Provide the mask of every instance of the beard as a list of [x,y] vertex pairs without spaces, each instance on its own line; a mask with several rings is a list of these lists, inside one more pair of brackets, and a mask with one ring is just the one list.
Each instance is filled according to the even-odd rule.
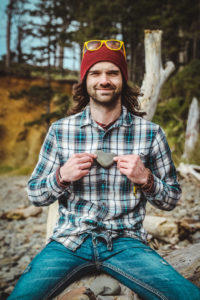
[[[122,93],[121,89],[117,89],[114,85],[109,85],[102,87],[94,87],[92,90],[88,91],[88,96],[89,94],[90,99],[92,99],[95,104],[100,106],[109,107],[115,107],[118,102],[121,98],[121,93]],[[100,93],[101,88],[105,88],[105,91],[101,91]],[[109,90],[109,92],[106,91],[106,88],[110,89]],[[111,91],[112,89],[112,93]]]

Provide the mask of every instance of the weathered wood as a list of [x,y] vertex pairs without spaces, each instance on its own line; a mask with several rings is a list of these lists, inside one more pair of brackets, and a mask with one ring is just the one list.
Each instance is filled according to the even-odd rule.
[[171,253],[162,256],[174,267],[174,268],[186,278],[195,284],[199,287],[200,287],[200,243],[196,243],[198,244],[191,245],[187,247],[172,251]]
[[161,240],[169,243],[174,244],[179,241],[178,234],[178,224],[171,218],[167,218],[158,216],[154,216],[146,215],[143,223],[144,227],[148,233],[152,235],[152,236]]
[[172,72],[174,71],[175,67],[173,62],[169,61],[167,63],[164,70],[162,66],[161,55],[161,44],[162,30],[145,30],[145,73],[141,89],[143,96],[139,98],[141,109],[148,114],[144,117],[150,121],[153,117],[156,110],[158,100],[160,91],[163,84]]
[[193,98],[192,102],[189,109],[187,124],[186,132],[185,143],[183,158],[188,159],[189,159],[190,154],[195,148],[195,146],[198,140],[199,130],[199,124],[200,116],[199,107],[198,103],[197,98]]
[[181,162],[179,166],[177,167],[177,171],[179,172],[181,176],[185,178],[192,177],[196,180],[200,182],[200,166],[196,165],[189,164],[185,164]]

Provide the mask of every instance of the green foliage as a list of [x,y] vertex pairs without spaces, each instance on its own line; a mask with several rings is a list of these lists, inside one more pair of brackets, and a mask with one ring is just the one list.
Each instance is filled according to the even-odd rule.
[[24,97],[26,97],[28,101],[34,104],[42,104],[47,103],[51,100],[54,95],[54,91],[52,90],[51,86],[46,85],[44,86],[36,85],[32,85],[28,90],[24,89],[19,92],[11,92],[10,94],[10,98],[13,99],[18,100]]
[[0,172],[1,176],[3,173],[4,175],[8,173],[10,173],[15,169],[11,166],[7,165],[0,165]]
[[30,175],[32,172],[34,167],[15,167],[8,165],[0,165],[0,175],[7,175],[11,176],[20,175]]
[[162,95],[167,98],[171,97],[175,97],[177,95],[184,98],[187,101],[191,101],[191,100],[194,96],[198,96],[200,92],[200,59],[195,59],[197,60],[192,60],[191,63],[186,66],[174,76],[172,77],[171,78],[163,88]]
[[[12,63],[8,71],[5,67],[5,63],[4,61],[0,61],[0,76],[9,75],[10,75],[22,78],[42,78],[47,79],[49,76],[48,72],[47,67],[41,66],[37,66],[28,64],[16,63]],[[78,71],[74,71],[67,69],[63,70],[62,75],[59,69],[52,66],[51,69],[51,79],[57,80],[61,79],[62,80],[76,80],[77,82],[79,73]]]
[[25,125],[26,126],[40,125],[44,123],[50,124],[52,120],[54,120],[62,118],[66,116],[67,114],[68,109],[70,105],[70,101],[68,96],[64,94],[59,95],[58,93],[55,101],[53,102],[56,104],[57,108],[55,111],[43,114],[37,119],[30,122],[26,122]]
[[[194,96],[199,100],[200,88],[200,75],[199,71],[200,65],[200,60],[193,60],[191,63],[178,72],[167,81],[163,87],[161,95],[161,100],[158,105],[156,113],[154,117],[153,121],[161,125],[165,131],[171,148],[173,152],[174,159],[177,164],[179,163],[184,150],[185,134],[187,123],[188,114],[190,105]],[[191,156],[190,161],[191,162],[199,164],[200,162],[200,158],[197,154],[195,149]]]
[[[158,124],[163,128],[165,132],[172,151],[174,160],[176,164],[178,164],[183,153],[184,145],[184,135],[186,123],[186,120],[184,120],[180,117],[181,111],[180,113],[180,109],[182,102],[182,98],[180,97],[176,97],[178,98],[173,98],[160,102],[158,105],[155,116],[154,115],[153,122],[154,122]],[[188,112],[188,107],[187,110]]]

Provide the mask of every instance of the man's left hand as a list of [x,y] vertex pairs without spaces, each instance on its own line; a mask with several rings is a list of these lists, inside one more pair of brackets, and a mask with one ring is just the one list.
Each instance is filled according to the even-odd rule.
[[113,161],[114,160],[117,164],[117,167],[121,173],[125,175],[133,182],[137,184],[145,184],[147,183],[148,175],[148,171],[141,160],[139,155],[133,154],[131,155],[122,155],[114,157]]

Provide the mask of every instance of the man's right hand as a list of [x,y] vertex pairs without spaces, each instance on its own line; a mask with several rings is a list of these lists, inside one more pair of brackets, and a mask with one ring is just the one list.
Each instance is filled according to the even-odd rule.
[[76,181],[88,174],[92,165],[94,160],[97,156],[96,154],[84,153],[79,153],[71,156],[68,160],[60,169],[60,173],[62,180],[60,181],[71,182]]

